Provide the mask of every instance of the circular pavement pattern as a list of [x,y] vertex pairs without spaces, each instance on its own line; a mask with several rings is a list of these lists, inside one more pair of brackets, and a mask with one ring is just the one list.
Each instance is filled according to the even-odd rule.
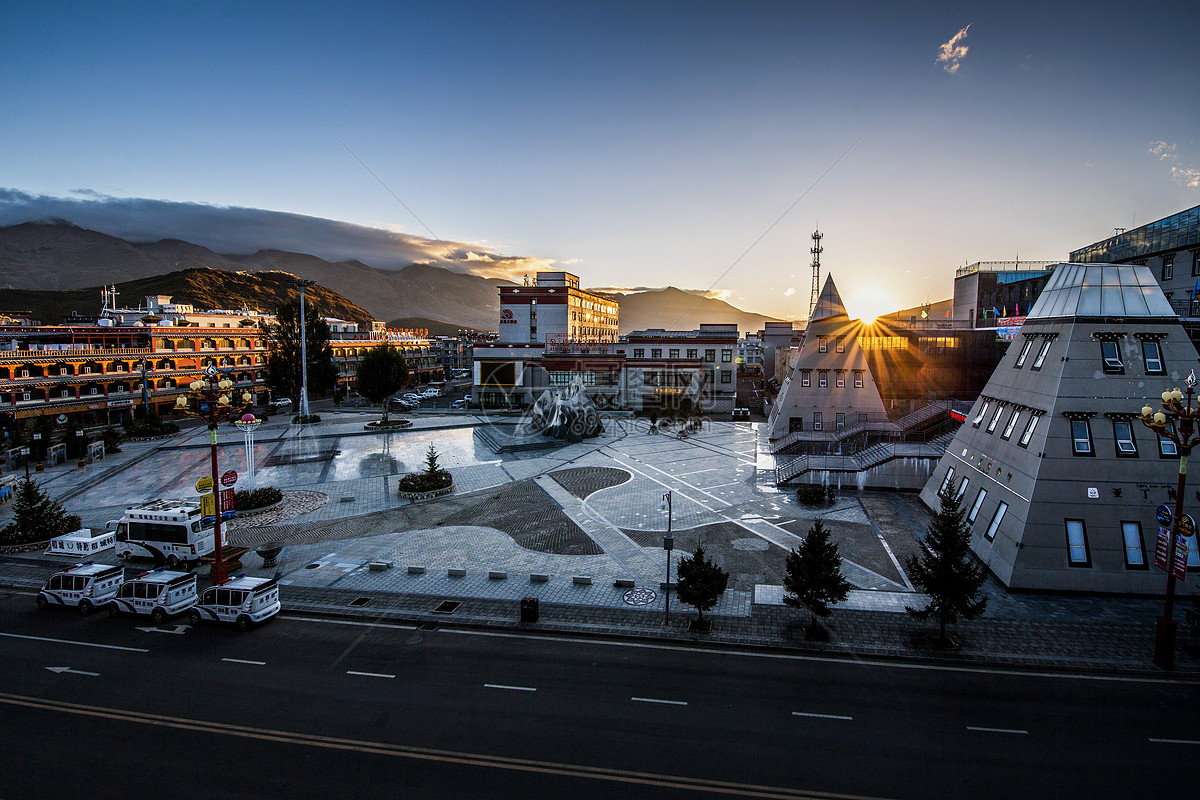
[[657,593],[653,590],[646,588],[636,588],[628,591],[623,595],[623,602],[629,605],[638,606],[643,606],[652,603],[657,597]]

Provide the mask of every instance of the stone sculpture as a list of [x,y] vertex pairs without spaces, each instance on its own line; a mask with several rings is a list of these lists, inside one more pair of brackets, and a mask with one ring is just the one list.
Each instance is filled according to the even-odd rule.
[[556,439],[569,441],[573,443],[599,435],[603,430],[599,414],[594,404],[585,391],[581,381],[576,377],[565,392],[545,390],[534,404],[523,427],[534,432]]

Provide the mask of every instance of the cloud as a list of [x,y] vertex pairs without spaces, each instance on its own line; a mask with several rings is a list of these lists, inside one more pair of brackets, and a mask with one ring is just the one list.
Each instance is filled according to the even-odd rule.
[[971,24],[968,24],[946,42],[940,45],[936,63],[944,63],[944,70],[952,74],[958,71],[961,61],[968,54],[969,47],[961,43],[967,36]]
[[789,287],[784,293],[784,297],[790,297],[796,293],[796,289],[793,287]]
[[515,279],[523,274],[556,268],[553,260],[527,256],[504,255],[478,243],[434,240],[398,231],[293,213],[241,207],[137,198],[117,198],[86,189],[72,190],[70,198],[33,194],[14,189],[0,188],[0,227],[27,222],[65,220],[79,226],[134,242],[152,242],[164,239],[181,239],[227,255],[243,255],[262,249],[273,249],[310,254],[329,261],[357,260],[378,269],[393,270],[413,264],[429,264],[488,277]]
[[1187,165],[1179,166],[1179,158],[1176,152],[1176,144],[1163,141],[1152,142],[1146,153],[1169,165],[1171,177],[1178,185],[1193,189],[1200,189],[1200,170]]

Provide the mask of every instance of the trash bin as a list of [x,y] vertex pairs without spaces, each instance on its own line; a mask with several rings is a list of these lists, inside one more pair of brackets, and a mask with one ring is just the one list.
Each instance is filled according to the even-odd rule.
[[520,621],[526,623],[537,623],[539,616],[539,600],[535,597],[526,597],[521,600],[520,611]]

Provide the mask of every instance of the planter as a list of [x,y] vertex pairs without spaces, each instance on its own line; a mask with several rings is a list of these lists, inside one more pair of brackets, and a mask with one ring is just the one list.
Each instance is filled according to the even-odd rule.
[[284,500],[281,500],[275,503],[252,509],[243,510],[237,509],[237,517],[242,519],[261,515],[277,509],[283,504]]
[[15,545],[0,545],[0,553],[21,553],[32,552],[38,550],[44,550],[49,547],[51,540]]
[[450,494],[454,489],[453,482],[450,485],[439,489],[421,492],[412,492],[398,491],[398,495],[401,499],[405,499],[414,502],[416,501],[430,499]]
[[276,566],[278,556],[283,548],[283,544],[279,542],[268,542],[257,547],[255,551],[263,560],[263,567],[268,568]]
[[398,420],[389,420],[386,424],[379,420],[364,424],[364,429],[369,430],[377,430],[400,429],[407,428],[412,426],[412,421],[407,419],[402,419]]

